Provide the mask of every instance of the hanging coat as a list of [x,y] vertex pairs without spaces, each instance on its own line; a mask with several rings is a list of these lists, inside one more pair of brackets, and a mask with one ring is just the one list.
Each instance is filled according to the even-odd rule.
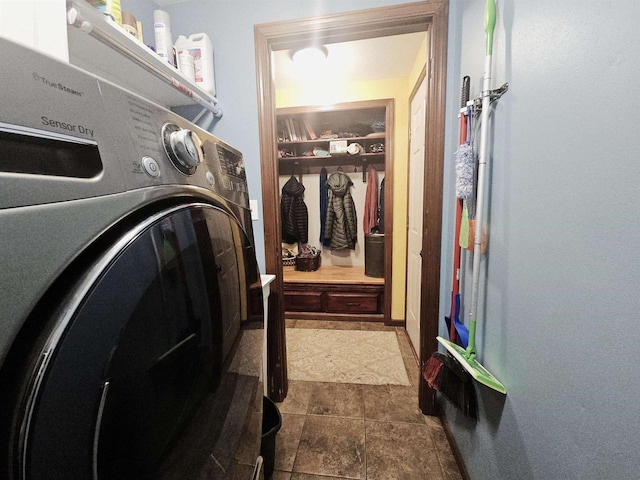
[[326,224],[325,227],[325,238],[330,240],[330,248],[334,250],[350,249],[354,249],[357,242],[357,219],[355,205],[350,192],[350,189],[353,184],[350,178],[344,172],[338,171],[331,174],[326,182],[329,189],[329,193]]
[[299,242],[304,244],[308,243],[308,210],[303,198],[305,188],[293,175],[282,188],[281,203],[282,242],[291,243]]
[[367,235],[371,233],[378,223],[378,178],[376,169],[372,166],[368,167],[367,187],[364,204],[363,224],[364,234]]

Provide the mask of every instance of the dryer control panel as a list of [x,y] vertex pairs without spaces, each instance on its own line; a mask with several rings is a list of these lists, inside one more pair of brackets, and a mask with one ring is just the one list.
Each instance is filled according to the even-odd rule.
[[222,172],[226,179],[226,186],[228,189],[242,192],[246,192],[246,173],[243,160],[242,155],[221,143],[216,143],[216,151]]
[[[118,131],[118,138],[131,140],[132,144],[128,147],[129,151],[138,153],[125,166],[126,180],[130,188],[138,188],[146,184],[159,185],[176,183],[196,185],[210,190],[227,200],[244,208],[248,208],[248,191],[245,168],[242,153],[215,136],[172,112],[111,84],[99,80],[105,107],[109,112],[109,119],[118,119],[110,125],[111,130]],[[123,144],[116,147],[124,155]]]

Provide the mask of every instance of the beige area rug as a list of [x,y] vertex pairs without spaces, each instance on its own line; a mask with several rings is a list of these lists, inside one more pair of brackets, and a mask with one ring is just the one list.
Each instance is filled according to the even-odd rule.
[[295,328],[286,330],[287,344],[288,378],[292,380],[379,385],[385,384],[410,385],[395,332],[311,329]]

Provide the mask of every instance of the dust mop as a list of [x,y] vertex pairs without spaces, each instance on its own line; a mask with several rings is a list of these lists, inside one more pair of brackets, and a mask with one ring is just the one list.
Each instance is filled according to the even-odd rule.
[[[444,347],[475,380],[501,393],[506,394],[506,387],[478,362],[475,342],[477,319],[480,269],[483,210],[487,183],[486,174],[490,106],[491,102],[491,77],[493,37],[496,19],[496,8],[494,0],[486,0],[484,14],[484,22],[486,37],[486,44],[485,67],[483,81],[481,122],[477,185],[476,214],[472,282],[472,290],[471,305],[469,317],[469,341],[466,350],[450,341],[438,336],[437,339]],[[445,364],[442,368],[449,368]]]

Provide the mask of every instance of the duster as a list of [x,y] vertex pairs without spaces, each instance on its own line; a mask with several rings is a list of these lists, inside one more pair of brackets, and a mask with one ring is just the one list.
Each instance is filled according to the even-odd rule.
[[344,172],[338,171],[331,174],[327,181],[327,185],[329,192],[327,215],[325,227],[325,239],[330,239],[330,248],[335,250],[348,249],[354,249],[357,242],[357,220],[355,204],[350,193],[350,189],[353,184],[350,178]]

